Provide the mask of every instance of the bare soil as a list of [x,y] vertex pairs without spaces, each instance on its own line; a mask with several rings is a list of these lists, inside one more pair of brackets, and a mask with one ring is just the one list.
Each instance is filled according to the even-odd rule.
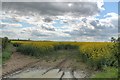
[[2,70],[2,75],[4,75],[9,74],[13,72],[24,68],[25,67],[32,65],[32,64],[37,62],[40,60],[36,59],[35,59],[25,55],[23,55],[17,52],[14,52],[9,60],[3,65]]
[[[29,68],[30,68],[45,67],[43,68],[47,67],[46,68],[50,67],[52,68],[47,71],[54,69],[55,68],[60,68],[58,69],[62,70],[66,69],[71,68],[71,72],[73,70],[79,69],[82,70],[86,70],[87,72],[88,68],[87,70],[87,65],[83,64],[85,63],[79,62],[78,62],[70,57],[68,57],[72,55],[72,54],[68,56],[60,58],[61,59],[55,59],[55,60],[49,57],[49,59],[47,60],[42,58],[40,59],[36,59],[36,58],[21,54],[21,53],[15,51],[15,53],[14,51],[11,57],[3,66],[2,71],[2,75],[3,77],[7,75],[11,74],[17,71],[22,70]],[[73,54],[76,52],[72,52]],[[69,52],[71,53],[70,50]]]

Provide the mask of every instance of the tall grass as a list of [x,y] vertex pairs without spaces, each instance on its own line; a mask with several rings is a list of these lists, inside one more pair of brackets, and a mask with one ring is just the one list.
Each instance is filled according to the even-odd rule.
[[[21,42],[19,46],[17,49],[17,51],[23,53],[21,54],[28,55],[38,57],[42,57],[50,54],[51,53],[52,53],[57,50],[68,50],[78,48],[78,46],[73,45],[69,44],[65,44],[57,43],[49,42],[51,43],[45,44],[48,42],[41,42],[41,45],[40,42],[35,42],[37,43],[34,42],[32,43],[25,43],[21,44]],[[18,45],[20,43],[15,43],[13,45],[17,46],[15,45],[17,44]]]
[[38,57],[42,57],[46,55],[47,55],[54,50],[52,46],[35,46],[31,44],[27,44],[29,45],[20,45],[17,49],[17,51],[23,53],[21,54],[28,55]]
[[12,54],[12,50],[13,48],[12,44],[9,43],[3,51],[2,54],[2,62],[3,64],[10,58]]

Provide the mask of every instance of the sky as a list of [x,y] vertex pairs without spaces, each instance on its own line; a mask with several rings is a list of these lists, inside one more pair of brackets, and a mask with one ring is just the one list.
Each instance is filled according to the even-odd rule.
[[100,41],[98,42],[105,41],[110,41],[111,37],[116,37],[117,39],[118,34],[120,31],[118,31],[118,2],[106,2],[102,0],[98,0],[97,2],[2,2],[2,11],[0,11],[2,13],[0,17],[0,21],[2,25],[1,27],[0,25],[0,31],[2,32],[2,36],[1,34],[0,37],[5,37],[5,36],[12,39],[22,39],[41,40],[61,41],[72,41],[93,42]]

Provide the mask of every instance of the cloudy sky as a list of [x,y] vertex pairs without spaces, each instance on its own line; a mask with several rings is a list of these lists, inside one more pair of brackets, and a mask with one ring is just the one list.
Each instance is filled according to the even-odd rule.
[[118,36],[118,2],[105,2],[101,0],[97,1],[99,2],[2,2],[2,11],[0,11],[2,13],[0,17],[0,21],[2,24],[2,26],[0,26],[0,31],[2,32],[2,36],[1,34],[0,37],[4,37],[6,36],[13,39],[27,39],[29,38],[33,40],[45,40],[64,41],[110,41],[111,36],[116,37]]

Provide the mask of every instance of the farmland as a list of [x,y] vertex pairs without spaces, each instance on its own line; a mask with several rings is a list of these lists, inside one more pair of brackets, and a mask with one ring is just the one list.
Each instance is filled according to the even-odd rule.
[[[28,63],[30,61],[32,62],[36,62],[37,63],[30,65],[33,67],[51,67],[51,69],[48,69],[48,72],[57,68],[58,69],[62,70],[62,71],[66,70],[70,68],[71,71],[79,70],[83,70],[84,72],[83,76],[82,76],[83,78],[86,73],[87,76],[85,77],[95,77],[99,78],[102,75],[106,73],[106,77],[107,75],[107,78],[116,77],[118,76],[117,71],[118,73],[118,45],[117,43],[107,42],[64,42],[46,41],[11,41],[10,44],[13,45],[16,50],[15,54],[12,54],[13,56],[18,55],[18,56],[22,56],[22,55],[27,57],[27,56],[31,57],[30,60],[29,60],[29,58],[27,62],[23,58],[24,63]],[[13,64],[12,61],[12,60],[7,60],[8,64]],[[16,62],[18,59],[22,60],[22,57],[18,58],[16,58]],[[21,60],[20,62],[21,66],[23,64]],[[107,74],[108,73],[110,73],[113,72],[113,74]],[[11,58],[13,58],[14,61],[14,57]],[[71,74],[73,74],[72,71]],[[15,66],[15,63],[14,64]]]

